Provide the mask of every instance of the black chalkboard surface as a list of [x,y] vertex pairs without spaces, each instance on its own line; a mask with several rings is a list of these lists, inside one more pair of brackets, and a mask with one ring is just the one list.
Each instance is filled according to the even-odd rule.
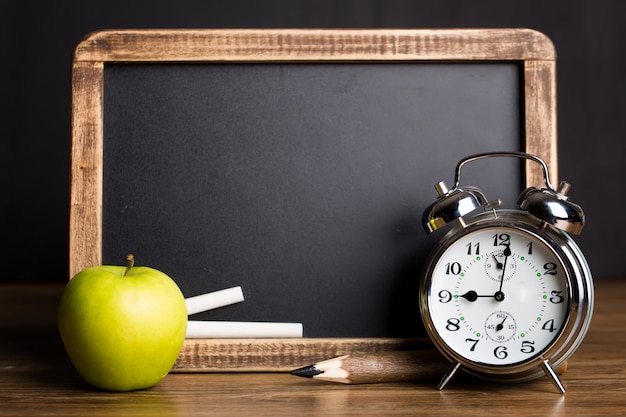
[[[420,225],[422,210],[437,197],[432,185],[441,179],[450,180],[457,160],[468,154],[493,150],[521,150],[520,70],[517,64],[341,64],[113,65],[105,70],[103,263],[118,264],[126,253],[134,253],[139,261],[170,273],[187,296],[242,285],[246,302],[202,315],[208,319],[303,322],[305,336],[397,337],[416,336],[421,328],[416,297],[422,261],[432,245]],[[497,197],[514,202],[522,187],[522,168],[505,159],[495,168],[484,170],[474,181]]]
[[[126,253],[134,253],[138,263],[160,269],[176,280],[186,297],[240,285],[246,301],[198,315],[193,319],[303,323],[305,338],[335,339],[412,338],[423,336],[416,297],[422,265],[439,235],[427,236],[420,223],[423,210],[437,197],[433,185],[441,179],[451,184],[457,161],[470,154],[492,151],[524,151],[540,155],[556,170],[554,55],[550,42],[538,32],[520,29],[484,30],[264,30],[185,30],[103,31],[90,35],[76,48],[73,71],[73,134],[70,262],[72,274],[91,264],[123,264]],[[491,198],[512,206],[523,187],[538,178],[537,173],[505,157],[468,166],[462,183],[479,187]]]

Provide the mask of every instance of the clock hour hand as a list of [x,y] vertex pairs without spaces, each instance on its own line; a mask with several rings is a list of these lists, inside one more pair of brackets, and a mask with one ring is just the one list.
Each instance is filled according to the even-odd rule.
[[494,295],[480,295],[475,291],[471,290],[465,293],[465,294],[459,296],[469,301],[472,302],[476,301],[479,298],[492,298],[496,296]]
[[492,295],[479,295],[476,291],[472,290],[468,291],[464,294],[460,295],[460,297],[464,298],[468,301],[473,302],[477,300],[479,298],[493,298],[497,301],[503,301],[505,297],[503,292],[499,291]]

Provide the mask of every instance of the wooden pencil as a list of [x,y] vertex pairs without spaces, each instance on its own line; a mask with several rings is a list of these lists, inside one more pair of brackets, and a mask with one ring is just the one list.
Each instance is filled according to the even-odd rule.
[[425,349],[423,350],[401,351],[387,352],[360,356],[356,355],[344,355],[291,371],[292,375],[345,384],[358,384],[420,380],[441,377],[451,365],[438,351]]
[[[359,384],[423,380],[441,378],[451,365],[438,351],[430,349],[423,350],[395,351],[359,356],[360,355],[344,355],[291,371],[291,374],[296,376],[346,384]],[[564,362],[555,372],[561,376],[567,370],[568,362]]]

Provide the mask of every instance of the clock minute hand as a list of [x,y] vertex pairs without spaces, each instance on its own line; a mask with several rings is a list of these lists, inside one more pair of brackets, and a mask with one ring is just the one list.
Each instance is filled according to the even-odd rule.
[[495,299],[498,301],[503,301],[505,297],[504,298],[504,294],[502,291],[503,285],[506,269],[508,259],[511,254],[510,246],[508,245],[507,245],[503,252],[504,257],[505,256],[504,260],[502,264],[502,273],[500,278],[500,282],[499,289],[494,295]]

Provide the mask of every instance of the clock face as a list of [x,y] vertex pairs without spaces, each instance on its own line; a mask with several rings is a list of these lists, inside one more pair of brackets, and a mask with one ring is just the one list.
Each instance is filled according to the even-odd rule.
[[430,325],[449,350],[474,363],[491,366],[508,366],[529,361],[535,358],[552,344],[560,333],[566,322],[570,299],[566,273],[558,256],[542,239],[525,230],[509,227],[482,227],[462,236],[447,247],[436,261],[429,274],[430,281],[426,296]]

